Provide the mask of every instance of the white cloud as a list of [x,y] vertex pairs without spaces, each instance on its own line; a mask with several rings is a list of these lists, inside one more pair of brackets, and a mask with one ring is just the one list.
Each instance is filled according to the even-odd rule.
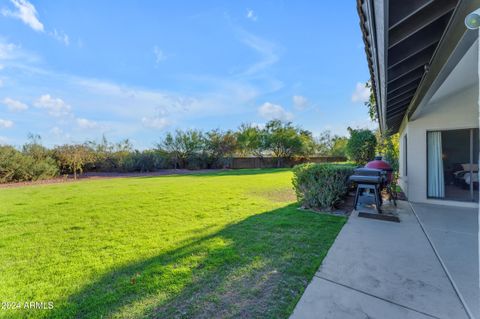
[[0,145],[6,145],[10,143],[10,139],[4,136],[0,136]]
[[26,110],[28,109],[28,105],[17,100],[12,99],[8,97],[7,97],[2,100],[2,104],[6,105],[9,110],[12,111],[21,111]]
[[[16,10],[11,10],[4,8],[1,11],[2,15],[6,17],[12,17],[20,20],[31,28],[36,31],[43,32],[45,31],[44,26],[39,20],[37,11],[34,5],[26,0],[9,0],[14,6]],[[52,32],[47,32],[48,35],[61,42],[67,46],[70,44],[70,40],[68,36],[65,32],[54,29]]]
[[294,95],[292,99],[293,100],[293,104],[296,109],[301,110],[305,109],[308,105],[308,100],[304,96],[298,95]]
[[163,61],[167,58],[163,51],[159,48],[160,47],[155,46],[153,52],[155,57],[155,61],[157,65],[158,64]]
[[60,42],[61,42],[67,46],[69,46],[70,42],[69,36],[64,32],[62,31],[58,31],[55,29],[54,28],[53,32],[48,33],[54,38]]
[[[6,40],[0,36],[0,61],[4,63],[2,63],[2,69],[8,66],[8,62],[14,61],[19,63],[24,66],[28,63],[36,62],[39,60],[38,56],[30,52],[23,50],[20,46],[13,43],[6,42]],[[19,66],[19,64],[16,65]]]
[[10,128],[14,125],[13,121],[10,120],[0,119],[0,128]]
[[56,136],[60,136],[63,135],[63,130],[60,128],[56,126],[51,129],[50,128],[50,133]]
[[184,95],[180,93],[145,89],[119,85],[114,83],[101,81],[92,79],[77,79],[76,83],[91,92],[104,96],[107,100],[106,105],[111,105],[113,111],[117,116],[121,116],[129,119],[147,117],[164,117],[168,116],[169,120],[176,120],[180,118],[211,115],[216,116],[242,112],[242,106],[252,101],[252,99],[258,96],[258,92],[251,86],[240,82],[211,79],[203,77],[197,79],[189,78],[189,81],[198,81],[205,85],[212,86],[212,88],[203,92],[193,95]]
[[18,46],[12,43],[6,43],[2,41],[0,41],[0,58],[1,60],[14,59],[16,56],[15,52],[18,48]]
[[369,99],[370,95],[370,91],[365,85],[365,83],[357,82],[355,90],[353,93],[351,98],[352,102],[367,102]]
[[249,9],[247,9],[247,11],[246,18],[251,20],[253,21],[257,21],[258,17],[253,10]]
[[60,98],[54,98],[49,95],[50,94],[46,94],[41,96],[34,102],[34,106],[43,109],[47,110],[50,115],[57,117],[69,115],[71,107],[67,104]]
[[25,0],[10,0],[17,10],[13,11],[6,9],[2,9],[2,15],[19,19],[27,25],[36,31],[44,32],[44,26],[39,20],[37,16],[37,12],[34,6],[29,2]]
[[266,102],[259,107],[258,112],[260,116],[267,120],[277,119],[280,120],[285,121],[289,121],[293,119],[293,114],[285,110],[282,106],[268,102]]
[[163,117],[157,117],[151,118],[143,117],[142,120],[143,125],[150,128],[160,129],[160,130],[164,129],[170,125],[170,121],[167,118]]
[[98,128],[99,126],[99,124],[97,122],[83,118],[77,118],[76,121],[77,124],[80,128],[85,129],[91,129]]
[[57,143],[60,143],[71,142],[71,136],[70,134],[65,132],[64,130],[57,126],[53,126],[49,131],[49,132],[54,139],[55,139]]
[[249,47],[256,51],[261,57],[260,61],[257,62],[250,66],[244,73],[244,75],[252,75],[257,73],[273,65],[279,61],[279,58],[277,52],[277,48],[275,44],[249,33],[245,31],[240,30],[241,36],[241,41]]

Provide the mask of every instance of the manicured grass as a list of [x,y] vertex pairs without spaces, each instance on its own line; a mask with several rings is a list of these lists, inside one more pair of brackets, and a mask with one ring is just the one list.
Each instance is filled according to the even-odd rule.
[[[83,181],[73,183],[0,189],[0,302],[22,302],[20,310],[0,310],[0,318],[215,318],[236,317],[287,318],[345,222],[345,218],[298,211],[291,187],[291,172],[287,170],[244,170],[200,175],[127,178]],[[53,310],[23,310],[25,301],[54,302]]]

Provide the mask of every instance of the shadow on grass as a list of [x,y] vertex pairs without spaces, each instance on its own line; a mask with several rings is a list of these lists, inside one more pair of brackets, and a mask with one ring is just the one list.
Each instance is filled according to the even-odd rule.
[[61,306],[52,311],[48,317],[61,318],[97,318],[114,317],[125,318],[210,318],[241,317],[284,318],[288,317],[308,282],[312,277],[345,221],[342,217],[299,212],[296,205],[289,205],[282,208],[250,217],[237,223],[229,225],[220,231],[183,243],[177,248],[146,260],[123,266],[101,277],[72,296]]

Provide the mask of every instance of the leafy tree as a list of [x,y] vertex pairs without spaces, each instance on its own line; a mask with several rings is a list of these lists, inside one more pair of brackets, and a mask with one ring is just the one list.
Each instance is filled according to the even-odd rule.
[[349,139],[346,137],[335,135],[332,136],[330,131],[326,130],[326,131],[322,132],[316,140],[316,147],[317,153],[323,156],[346,156],[346,145]]
[[267,123],[265,127],[266,147],[277,159],[277,166],[281,166],[283,160],[288,159],[296,155],[310,155],[313,151],[314,142],[312,135],[309,131],[299,129],[295,127],[289,122],[284,123],[278,120],[272,120]]
[[62,171],[69,172],[74,174],[74,179],[77,179],[77,173],[82,173],[85,165],[92,163],[95,159],[94,153],[91,148],[86,145],[81,144],[71,145],[64,145],[55,147],[54,151],[54,155],[57,160],[58,164]]
[[375,95],[373,89],[373,87],[371,81],[369,81],[364,85],[369,89],[370,93],[369,100],[364,103],[367,106],[370,119],[373,121],[377,121],[378,119],[377,109],[376,104]]
[[101,171],[126,171],[128,170],[127,166],[131,166],[131,162],[127,163],[131,154],[134,152],[133,146],[128,138],[116,143],[109,142],[104,134],[100,143],[93,141],[89,141],[84,144],[94,152],[94,161],[86,168],[93,169],[97,169]]
[[350,134],[350,137],[346,146],[346,152],[349,159],[360,165],[362,165],[373,159],[375,155],[375,151],[377,143],[375,135],[371,130],[367,129],[353,129],[349,127],[348,130]]
[[320,133],[316,140],[316,151],[319,155],[326,156],[330,155],[333,146],[333,142],[331,134],[332,133],[328,130],[327,130]]
[[237,145],[237,149],[238,153],[242,156],[248,156],[252,155],[258,157],[262,157],[265,150],[266,143],[265,138],[265,132],[258,127],[250,124],[242,124],[236,133]]
[[200,155],[204,149],[205,141],[202,131],[190,129],[185,131],[181,130],[176,130],[174,134],[169,132],[161,142],[157,144],[157,149],[165,153],[173,162],[175,168],[184,168],[193,160]]
[[307,130],[299,130],[299,135],[302,142],[302,146],[300,152],[294,154],[292,155],[303,156],[308,157],[316,152],[316,145],[315,141],[311,132]]
[[398,172],[399,166],[399,133],[393,134],[389,134],[389,132],[385,132],[382,134],[378,129],[376,133],[377,141],[377,145],[376,149],[377,153],[381,155],[383,159],[389,162],[395,172]]
[[347,149],[348,138],[343,136],[334,136],[332,139],[332,147],[330,151],[330,156],[340,156],[345,157],[347,156],[346,147]]
[[210,165],[213,166],[224,166],[224,162],[220,163],[228,158],[232,157],[236,149],[237,145],[237,140],[236,136],[232,131],[222,132],[217,129],[216,130],[212,130],[206,133],[205,144],[205,150],[208,156]]
[[41,142],[41,136],[36,134],[29,133],[27,138],[28,142],[23,145],[22,148],[22,153],[28,156],[30,156],[34,159],[38,161],[48,159],[46,158],[51,158],[51,154],[50,150],[42,145]]

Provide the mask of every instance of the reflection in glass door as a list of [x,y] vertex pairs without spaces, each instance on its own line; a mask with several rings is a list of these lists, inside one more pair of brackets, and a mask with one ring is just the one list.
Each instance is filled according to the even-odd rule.
[[432,198],[465,201],[478,201],[478,167],[479,129],[462,129],[459,130],[431,131],[427,132],[427,197]]

